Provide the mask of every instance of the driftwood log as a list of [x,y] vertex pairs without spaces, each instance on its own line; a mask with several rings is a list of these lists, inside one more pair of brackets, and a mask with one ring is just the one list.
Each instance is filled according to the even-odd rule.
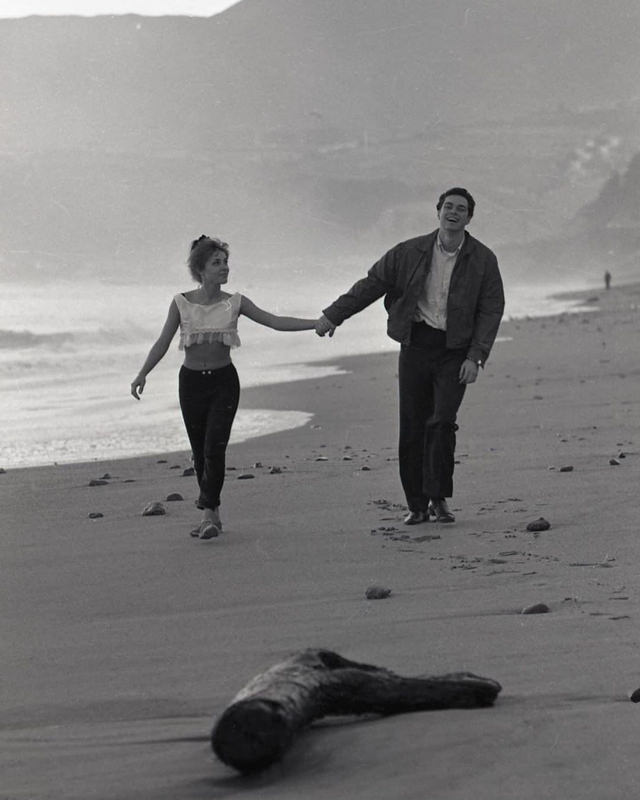
[[496,681],[464,672],[431,677],[401,677],[386,669],[345,659],[335,652],[319,649],[310,649],[297,654],[257,676],[236,695],[217,721],[212,732],[211,742],[213,750],[219,759],[243,773],[261,771],[282,758],[299,731],[324,716],[372,714],[387,715],[413,711],[484,707],[491,706],[502,688]]

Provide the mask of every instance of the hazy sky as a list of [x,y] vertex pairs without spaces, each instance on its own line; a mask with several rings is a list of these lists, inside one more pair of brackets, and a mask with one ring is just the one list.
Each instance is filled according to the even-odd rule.
[[102,14],[121,14],[132,13],[151,16],[170,15],[210,16],[220,12],[233,5],[240,0],[0,0],[0,17],[21,17],[34,14],[45,15],[75,15],[90,16]]

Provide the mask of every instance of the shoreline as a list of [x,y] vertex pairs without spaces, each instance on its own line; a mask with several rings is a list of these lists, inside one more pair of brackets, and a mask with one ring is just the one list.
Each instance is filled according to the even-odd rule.
[[[583,289],[555,292],[546,296],[550,300],[572,301],[562,311],[546,314],[512,317],[503,320],[492,356],[495,357],[495,348],[499,347],[505,330],[509,325],[528,320],[561,317],[567,314],[578,314],[593,309],[593,304],[598,301],[604,287],[600,293],[595,289]],[[189,449],[185,433],[185,447],[172,450],[161,449],[134,453],[130,455],[116,456],[105,455],[77,460],[49,461],[33,464],[15,465],[8,463],[0,463],[0,468],[7,470],[20,470],[76,464],[98,465],[102,463],[119,462],[124,460],[155,456],[162,457],[168,453],[177,457]],[[253,398],[261,396],[262,390],[268,387],[284,387],[307,381],[333,380],[337,375],[329,375],[322,378],[307,378],[242,387],[240,410],[250,412],[279,413],[283,410],[278,405],[274,407]],[[342,355],[327,358],[323,357],[304,362],[304,366],[317,367],[332,367],[339,371],[345,368],[342,363],[357,363],[359,359],[375,358],[382,353],[397,353],[396,343],[389,340],[389,350]],[[313,424],[313,416],[309,422],[263,434],[247,435],[243,442],[259,439],[264,436],[277,435],[285,430],[298,430],[308,424]],[[616,286],[618,290],[632,289],[640,283],[635,282]],[[307,413],[308,409],[294,408],[289,407],[285,410],[294,414]],[[244,402],[247,397],[251,398],[248,405]],[[264,392],[273,398],[273,392]]]
[[[203,800],[231,793],[240,800],[328,800],[380,796],[422,800],[426,791],[439,800],[537,800],[542,797],[582,800],[635,796],[635,737],[638,709],[628,698],[638,686],[636,629],[640,614],[636,493],[640,474],[640,372],[635,354],[640,320],[640,284],[603,292],[594,311],[504,322],[504,335],[476,385],[469,389],[460,411],[454,500],[455,525],[402,526],[404,503],[397,473],[396,351],[343,358],[349,374],[246,390],[245,404],[271,402],[314,410],[312,424],[230,446],[223,502],[224,534],[206,543],[188,536],[195,519],[195,478],[181,476],[187,453],[10,470],[0,476],[3,518],[0,634],[5,648],[0,716],[0,763],[6,796],[63,797],[67,800]],[[280,764],[253,779],[240,777],[213,758],[207,741],[213,721],[248,680],[299,649],[318,646],[407,675],[470,671],[499,681],[503,688],[494,708],[405,714],[379,719],[328,721],[305,732]],[[391,589],[388,599],[369,601],[364,592],[373,583]],[[142,507],[153,501],[165,504],[166,515],[142,517]],[[526,524],[544,515],[551,529],[532,533]],[[544,602],[548,613],[522,615],[523,608]],[[171,491],[183,494],[184,502],[165,501]],[[107,471],[103,485],[87,485]]]

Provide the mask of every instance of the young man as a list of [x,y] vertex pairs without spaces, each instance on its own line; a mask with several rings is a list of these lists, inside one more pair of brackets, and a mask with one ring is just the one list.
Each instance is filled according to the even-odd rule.
[[399,397],[400,415],[399,460],[400,476],[409,511],[404,521],[409,525],[427,522],[432,515],[438,522],[455,522],[445,499],[452,496],[457,413],[467,385],[476,381],[479,369],[487,360],[497,333],[504,308],[504,292],[496,257],[493,252],[465,230],[475,210],[475,200],[465,188],[455,187],[443,192],[436,206],[440,227],[431,233],[400,243],[389,251],[358,281],[325,310],[315,326],[318,336],[332,335],[338,325],[384,295],[388,318],[387,331],[389,336],[401,344],[399,363]]

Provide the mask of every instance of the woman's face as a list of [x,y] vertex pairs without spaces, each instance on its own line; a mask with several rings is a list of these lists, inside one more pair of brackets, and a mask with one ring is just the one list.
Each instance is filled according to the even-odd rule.
[[227,283],[229,270],[228,263],[228,256],[223,250],[215,250],[206,261],[201,276],[203,282],[216,283]]

